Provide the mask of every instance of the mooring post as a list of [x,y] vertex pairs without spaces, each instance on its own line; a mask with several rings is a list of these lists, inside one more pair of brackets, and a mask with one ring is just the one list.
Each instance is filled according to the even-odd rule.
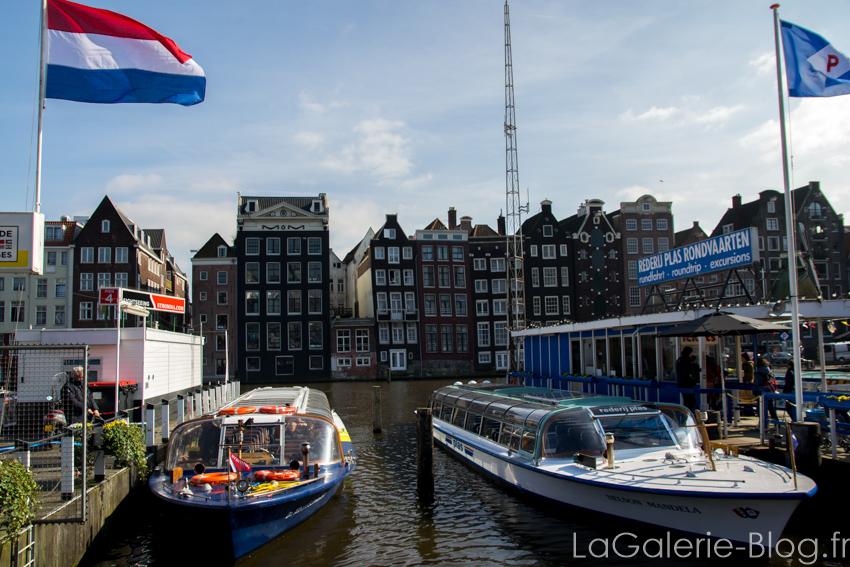
[[432,412],[430,408],[419,408],[416,410],[417,422],[417,469],[418,487],[421,492],[429,493],[433,491],[434,472],[433,457]]
[[373,386],[372,391],[373,394],[372,399],[373,421],[373,433],[378,433],[382,432],[381,394],[381,390],[380,386]]
[[155,406],[149,403],[145,405],[145,422],[146,442],[146,446],[150,448],[155,446]]
[[185,420],[186,401],[184,395],[177,395],[177,423],[182,424]]
[[166,399],[161,399],[161,418],[162,422],[161,431],[161,440],[163,443],[167,443],[169,438],[170,432],[170,412],[169,401]]
[[105,469],[105,455],[102,445],[103,425],[99,424],[93,427],[93,434],[92,438],[94,461],[94,478],[95,482],[101,482],[106,478]]

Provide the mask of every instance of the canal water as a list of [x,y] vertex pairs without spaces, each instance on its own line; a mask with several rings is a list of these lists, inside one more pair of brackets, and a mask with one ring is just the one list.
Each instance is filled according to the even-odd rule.
[[[450,566],[513,566],[544,567],[566,565],[692,565],[717,564],[720,558],[706,545],[686,553],[671,547],[680,536],[640,528],[628,523],[545,502],[511,491],[478,474],[435,447],[435,477],[433,497],[417,493],[415,409],[426,405],[431,390],[449,384],[450,380],[417,381],[325,383],[314,385],[328,394],[331,404],[348,427],[357,453],[357,467],[340,492],[310,519],[235,563],[240,567],[292,565],[298,567],[323,566],[346,567],[443,565]],[[114,522],[81,563],[86,567],[129,566],[226,565],[222,558],[205,555],[205,526],[188,523],[162,507],[145,489],[122,505]],[[756,549],[736,554],[735,559],[754,559],[754,564],[777,565],[847,565],[832,549],[832,529],[817,526],[796,514],[777,553],[770,558]],[[381,386],[383,431],[377,435],[372,432],[372,386]],[[844,537],[850,538],[850,529],[844,529]],[[837,529],[849,522],[840,519]]]

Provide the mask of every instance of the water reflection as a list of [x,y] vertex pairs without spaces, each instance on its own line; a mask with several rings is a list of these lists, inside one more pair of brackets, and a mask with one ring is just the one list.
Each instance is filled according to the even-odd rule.
[[[639,533],[633,525],[559,505],[539,501],[506,489],[435,448],[434,498],[420,498],[417,492],[414,409],[425,406],[431,391],[452,381],[421,382],[365,383],[327,383],[314,386],[328,393],[332,407],[340,414],[349,429],[356,448],[358,467],[335,497],[309,520],[238,561],[239,567],[253,567],[282,565],[347,567],[440,565],[493,566],[630,565],[694,565],[707,564],[702,560],[678,561],[641,558],[592,558],[594,540],[612,538],[625,529],[641,538],[660,536],[657,532]],[[82,565],[99,567],[141,565],[168,566],[187,561],[206,566],[223,564],[220,557],[204,557],[205,527],[180,524],[180,518],[170,517],[146,491],[121,508],[120,529],[109,532],[108,541],[87,555]],[[382,389],[383,432],[372,433],[372,387],[377,385]],[[770,563],[787,566],[788,560],[773,559]]]

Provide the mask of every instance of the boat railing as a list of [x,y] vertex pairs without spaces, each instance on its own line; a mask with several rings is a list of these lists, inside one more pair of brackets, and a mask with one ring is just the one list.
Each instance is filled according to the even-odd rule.
[[[265,490],[250,494],[246,494],[238,498],[237,501],[243,501],[247,499],[266,498],[285,492],[311,484],[325,479],[325,474],[320,474],[319,476],[305,480],[301,480],[289,485],[282,485],[275,489]],[[180,489],[174,488],[178,483],[174,485],[163,484],[163,488],[176,496],[188,497],[184,491],[182,485]],[[208,501],[221,498],[219,495],[212,495],[204,493],[197,493],[193,492],[190,498]]]

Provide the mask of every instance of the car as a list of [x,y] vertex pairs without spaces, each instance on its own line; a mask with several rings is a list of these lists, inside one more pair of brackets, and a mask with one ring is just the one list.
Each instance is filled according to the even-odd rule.
[[767,357],[770,363],[775,365],[780,364],[787,365],[787,363],[793,359],[790,353],[782,352],[772,352]]

